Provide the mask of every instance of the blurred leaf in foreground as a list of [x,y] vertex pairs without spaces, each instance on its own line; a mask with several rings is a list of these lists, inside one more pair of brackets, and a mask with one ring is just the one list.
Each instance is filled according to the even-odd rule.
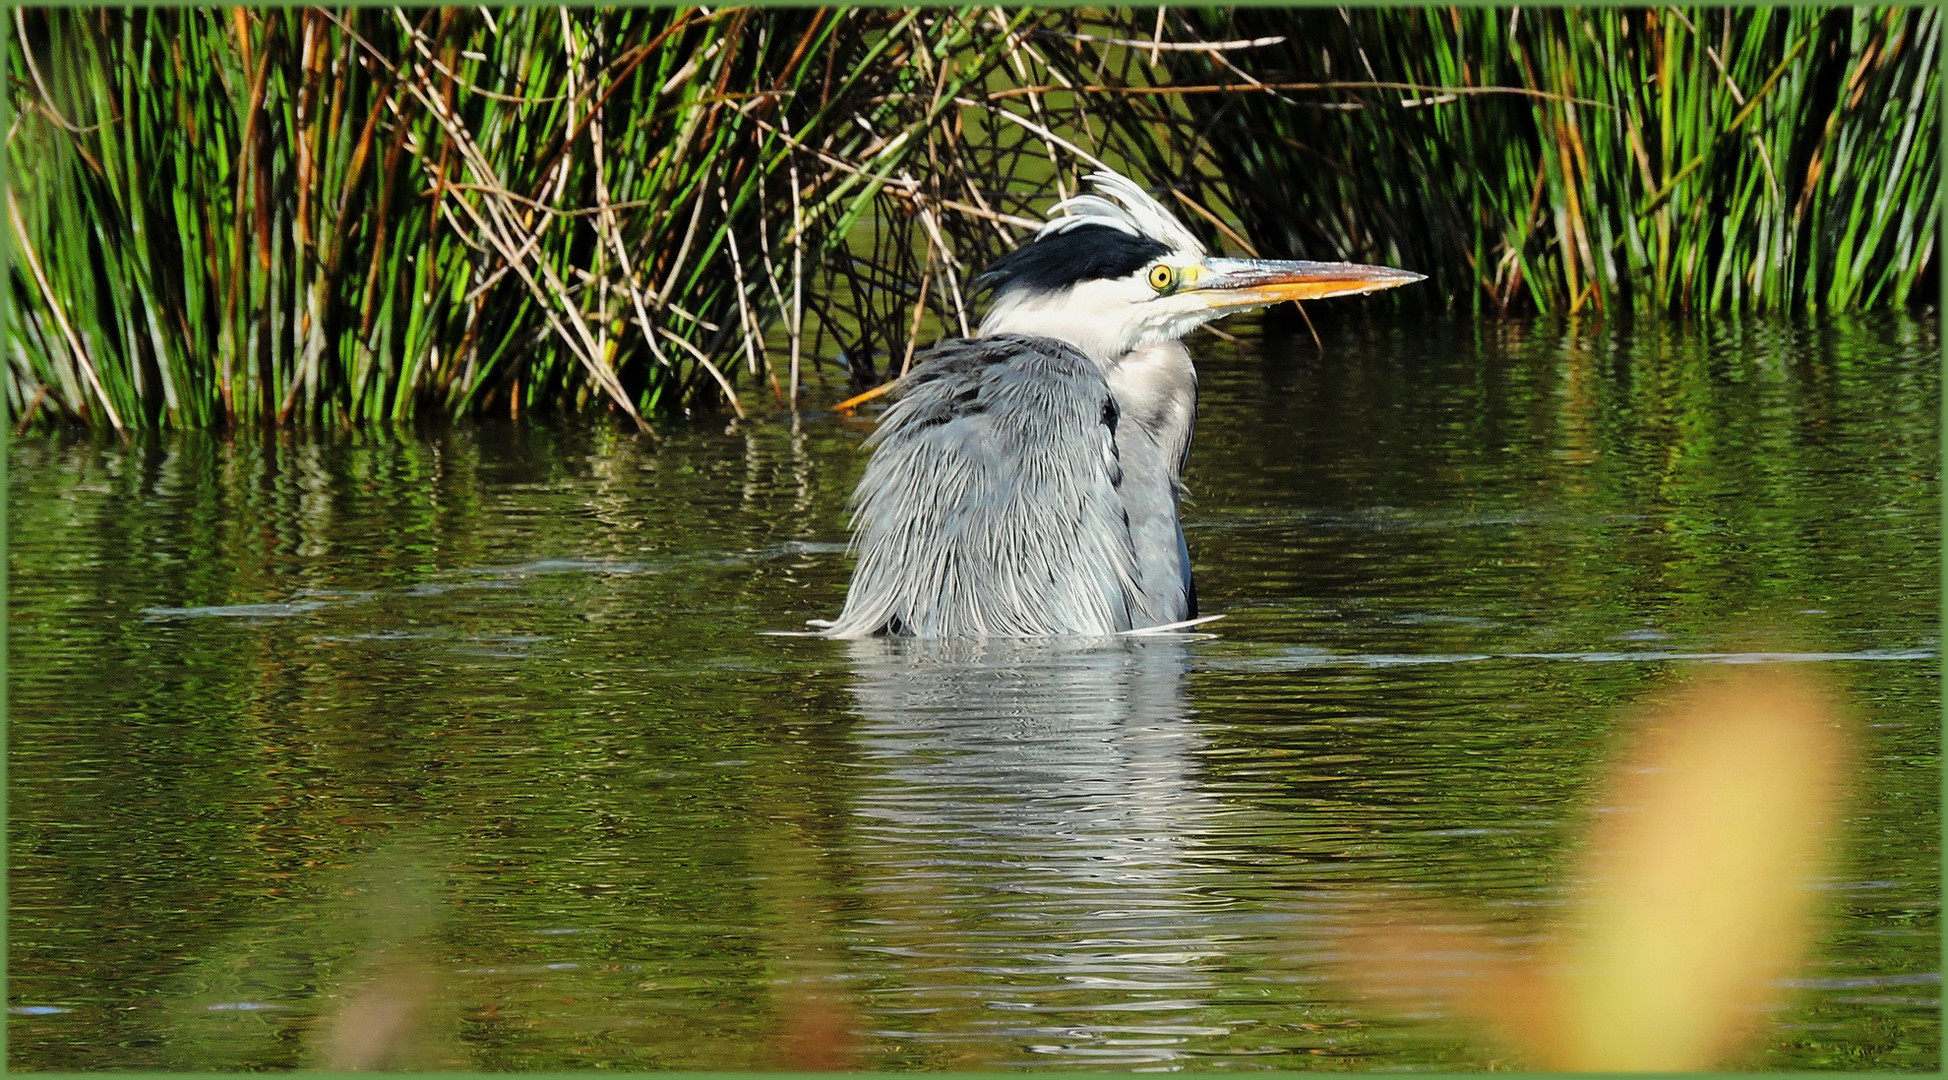
[[1422,908],[1382,910],[1353,924],[1341,955],[1347,979],[1369,996],[1409,1007],[1438,1009],[1481,1023],[1538,1067],[1554,1070],[1635,1071],[1703,1070],[1725,1062],[1742,1047],[1767,1008],[1776,1006],[1782,980],[1798,964],[1814,928],[1815,881],[1832,846],[1839,794],[1852,755],[1838,708],[1826,687],[1810,675],[1773,669],[1700,680],[1649,715],[1632,747],[1605,783],[1562,925],[1532,943],[1509,944],[1465,916]]

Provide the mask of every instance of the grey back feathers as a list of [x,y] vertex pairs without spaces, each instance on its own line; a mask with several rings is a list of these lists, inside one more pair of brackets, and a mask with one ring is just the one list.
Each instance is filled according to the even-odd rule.
[[842,638],[887,633],[937,637],[976,636],[1104,635],[1132,629],[1132,606],[1138,590],[1114,444],[1119,411],[1103,375],[1081,352],[1053,339],[1001,336],[945,342],[907,377],[902,398],[885,413],[869,444],[874,453],[855,496],[857,568],[844,610],[826,633]]

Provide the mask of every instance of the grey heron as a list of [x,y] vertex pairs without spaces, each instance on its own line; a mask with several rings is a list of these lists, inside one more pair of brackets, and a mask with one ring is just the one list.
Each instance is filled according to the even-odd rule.
[[894,389],[899,396],[868,441],[872,456],[853,498],[856,569],[843,611],[822,629],[827,636],[852,638],[883,634],[929,637],[1107,635],[1187,621],[1197,612],[1190,560],[1179,517],[1180,481],[1194,427],[1197,377],[1182,337],[1198,326],[1227,314],[1284,301],[1364,293],[1423,280],[1420,274],[1371,265],[1215,258],[1181,222],[1136,183],[1107,170],[1090,175],[1095,191],[1058,202],[1033,239],[991,265],[976,283],[992,292],[989,309],[974,338],[947,340],[927,352]]

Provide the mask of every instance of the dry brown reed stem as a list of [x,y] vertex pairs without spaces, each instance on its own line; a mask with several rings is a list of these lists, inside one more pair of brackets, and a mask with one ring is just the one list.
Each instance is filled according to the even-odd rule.
[[[571,349],[614,404],[641,432],[651,430],[603,357],[603,352],[577,314],[565,287],[552,266],[546,260],[534,259],[534,269],[540,272],[539,282],[527,263],[552,217],[543,217],[541,226],[530,233],[508,199],[493,197],[483,200],[490,213],[482,215],[466,200],[455,200],[531,291],[550,325]],[[488,192],[506,189],[466,128],[449,112],[443,99],[432,91],[424,76],[407,82],[408,89],[442,127]],[[421,35],[415,30],[414,41],[424,51]],[[563,178],[568,171],[557,165]]]
[[1154,39],[1147,40],[1096,36],[1096,35],[1055,31],[1043,31],[1041,35],[1094,44],[1139,48],[1149,53],[1172,52],[1222,52],[1264,47],[1283,43],[1288,39],[1283,34],[1245,40],[1206,42],[1167,42]]
[[15,237],[52,314],[79,363],[81,369],[115,431],[126,439],[126,429],[102,386],[95,364],[72,327],[63,307],[50,284],[30,241],[13,193],[8,192],[9,218],[15,233]]
[[[1457,96],[1508,95],[1579,104],[1599,108],[1612,108],[1604,103],[1563,94],[1520,87],[1482,87],[1370,81],[1276,82],[1249,81],[1235,84],[1207,84],[1152,86],[1120,86],[1103,84],[1024,86],[989,92],[986,96],[991,101],[1048,93],[1060,90],[1089,94],[1143,96],[1174,96],[1334,90],[1393,90]],[[1364,108],[1356,103],[1353,108]]]
[[844,413],[849,412],[884,395],[893,389],[897,384],[897,380],[892,380],[873,387],[840,402],[832,406],[835,412]]

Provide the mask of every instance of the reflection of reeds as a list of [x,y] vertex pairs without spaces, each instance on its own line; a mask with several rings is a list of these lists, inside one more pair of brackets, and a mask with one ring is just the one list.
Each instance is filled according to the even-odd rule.
[[1801,676],[1747,674],[1696,685],[1651,717],[1632,752],[1610,773],[1565,920],[1536,948],[1507,946],[1456,913],[1377,909],[1359,919],[1345,941],[1341,968],[1346,979],[1377,998],[1436,1006],[1481,1022],[1539,1066],[1556,1070],[1641,1071],[1700,1070],[1729,1062],[1779,995],[1779,983],[1799,962],[1814,925],[1814,880],[1830,852],[1840,790],[1852,757],[1833,703],[1819,683]]
[[1271,253],[1383,261],[1420,270],[1482,309],[1851,307],[1925,295],[1937,215],[1933,58],[1941,18],[1931,9],[1505,12],[1443,9],[1079,13],[984,9],[312,9],[17,10],[8,233],[17,250],[8,391],[14,413],[114,427],[321,422],[368,424],[430,414],[526,413],[603,406],[631,420],[718,402],[739,413],[754,386],[791,401],[837,357],[856,389],[906,367],[917,344],[975,323],[971,270],[1014,242],[1046,201],[1100,161],[1168,187],[1211,240]]

